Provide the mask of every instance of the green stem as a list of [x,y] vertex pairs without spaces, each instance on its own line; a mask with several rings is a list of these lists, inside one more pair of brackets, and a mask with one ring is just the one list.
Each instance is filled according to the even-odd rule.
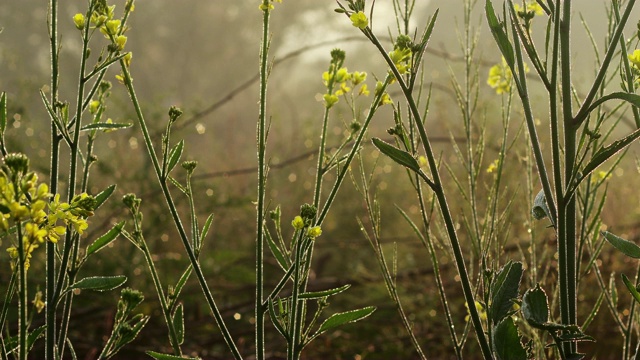
[[265,158],[266,148],[266,131],[267,121],[266,116],[268,73],[269,29],[269,21],[270,13],[268,0],[264,0],[262,5],[267,7],[263,12],[263,29],[260,56],[260,90],[259,120],[257,128],[258,136],[257,150],[258,154],[258,194],[256,216],[256,287],[254,311],[256,320],[255,325],[255,334],[256,360],[263,360],[265,356],[265,336],[264,331],[265,317],[265,313],[262,308],[262,304],[264,299],[264,226],[266,182],[266,162]]
[[[175,356],[182,357],[182,353],[173,321],[169,312],[170,310],[166,300],[165,294],[149,249],[143,237],[141,235],[139,247],[143,253],[152,277],[152,280],[161,305],[163,316],[169,331],[169,340]],[[140,228],[139,227],[136,223],[136,228]]]
[[242,358],[231,336],[220,311],[216,304],[205,278],[200,265],[196,257],[178,213],[173,199],[169,191],[166,179],[162,177],[161,168],[154,148],[151,139],[139,102],[132,84],[132,79],[128,68],[123,60],[119,60],[124,77],[124,82],[135,110],[148,153],[150,157],[157,179],[161,187],[162,192],[171,214],[173,220],[191,264],[193,268],[210,310],[217,324],[221,331],[225,341],[232,354],[235,359],[242,359]]
[[20,360],[27,360],[27,346],[26,346],[28,330],[27,313],[28,304],[27,295],[27,287],[26,270],[25,268],[28,249],[25,249],[22,237],[22,230],[20,222],[16,220],[17,238],[18,244],[17,248],[18,252],[18,293],[19,309],[18,326],[19,330],[18,339],[19,343],[18,354]]
[[389,83],[391,78],[387,76],[379,93],[375,95],[361,129],[360,129],[352,148],[346,158],[334,184],[316,220],[315,225],[320,226],[327,215],[330,208],[345,177],[348,172],[349,167],[355,156],[359,151],[366,132],[374,115],[378,108],[381,99]]
[[[631,352],[631,341],[633,326],[636,320],[635,316],[636,310],[636,301],[632,300],[630,306],[629,315],[624,333],[625,337],[624,340],[623,351],[623,355],[622,359],[626,360],[630,358]],[[640,284],[640,263],[637,268],[636,275],[635,283],[637,288]]]
[[300,339],[301,325],[302,320],[301,318],[303,303],[299,300],[299,296],[301,285],[301,270],[302,266],[301,261],[304,236],[304,229],[299,231],[298,240],[296,243],[293,279],[293,287],[291,301],[289,324],[289,337],[292,341],[288,344],[287,351],[287,360],[294,360],[298,358],[297,350]]
[[[56,341],[55,337],[56,327],[56,308],[54,299],[56,270],[55,265],[55,255],[56,245],[52,242],[46,241],[46,264],[45,268],[46,278],[46,292],[45,296],[47,305],[45,308],[45,323],[46,327],[45,338],[45,359],[54,360],[55,356],[55,345]],[[58,51],[58,0],[50,0],[49,4],[50,14],[50,27],[49,31],[50,39],[51,71],[51,104],[56,104],[58,100],[59,70]],[[55,194],[58,190],[58,183],[59,161],[60,137],[52,119],[51,121],[51,157],[49,186],[51,193]]]
[[465,299],[469,308],[470,315],[484,359],[492,359],[492,353],[488,342],[477,310],[475,306],[475,300],[469,277],[466,268],[464,258],[453,220],[442,185],[436,160],[419,111],[411,93],[397,69],[385,50],[373,33],[369,31],[367,35],[378,49],[390,68],[402,89],[404,96],[415,119],[422,144],[432,175],[435,189],[434,190],[445,224],[450,242],[453,252]]
[[[629,0],[622,17],[619,22],[613,36],[611,38],[603,61],[594,81],[577,114],[570,122],[577,128],[587,117],[590,111],[589,109],[601,85],[604,80],[611,61],[616,52],[617,44],[622,34],[636,0]],[[565,6],[565,10],[563,10],[563,15],[565,19],[561,25],[566,26],[565,32],[568,40],[570,23],[566,23],[566,20],[570,20],[570,14],[565,13],[567,8],[570,9],[570,1],[566,0],[564,4]],[[569,70],[571,64],[567,64]],[[566,91],[571,91],[571,88]],[[563,86],[563,93],[565,91]]]
[[[89,37],[89,26],[85,26],[83,30],[82,37],[83,42],[78,80],[78,90],[76,100],[75,124],[73,139],[70,145],[70,164],[68,182],[68,202],[71,203],[76,191],[76,179],[78,170],[79,152],[79,144],[81,120],[83,109],[84,92],[86,84],[85,74]],[[71,283],[77,272],[77,264],[76,259],[79,249],[79,235],[75,234],[72,238],[71,244],[72,250],[70,253],[66,248],[64,253],[68,255],[71,253],[71,258],[62,259],[65,266],[60,268],[60,275],[58,279],[57,290],[54,294],[53,305],[57,302],[61,287],[67,273],[66,264],[70,259],[71,263],[71,268],[69,271],[69,283]],[[65,298],[65,303],[58,341],[58,350],[59,358],[63,357],[64,352],[69,320],[73,298],[73,292],[68,292]],[[90,4],[88,13],[91,13],[93,9],[93,4]],[[71,231],[67,231],[67,240],[70,236]],[[65,246],[70,245],[66,241]]]

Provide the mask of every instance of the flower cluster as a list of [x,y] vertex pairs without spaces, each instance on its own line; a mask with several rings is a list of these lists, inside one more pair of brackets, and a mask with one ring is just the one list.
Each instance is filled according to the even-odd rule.
[[313,221],[315,218],[317,210],[314,206],[308,204],[304,204],[301,208],[300,215],[296,216],[291,223],[296,231],[303,231],[306,227],[306,236],[310,239],[314,239],[322,234],[321,226],[311,226]]
[[[323,96],[326,108],[330,108],[339,101],[339,97],[351,92],[354,87],[361,85],[357,95],[369,96],[369,90],[364,82],[367,77],[367,73],[357,71],[350,73],[347,68],[342,66],[345,58],[345,52],[339,49],[334,49],[331,53],[332,59],[328,70],[322,74],[322,79],[327,91]],[[333,91],[336,86],[338,89]]]
[[[497,94],[507,93],[511,91],[511,87],[513,79],[513,75],[511,70],[503,56],[501,64],[497,64],[490,68],[487,83],[491,88],[495,89]],[[525,73],[529,73],[530,69],[525,62],[524,67]]]
[[543,15],[544,11],[542,7],[535,1],[530,1],[526,2],[524,10],[519,4],[514,4],[514,8],[516,12],[521,17],[532,17],[536,15]]
[[259,9],[263,11],[269,11],[274,9],[274,5],[272,4],[275,2],[280,3],[283,1],[281,0],[263,0],[259,6]]
[[[93,209],[95,205],[95,199],[87,194],[83,194],[75,196],[71,203],[60,203],[58,194],[54,197],[54,201],[49,203],[51,196],[47,184],[39,183],[37,174],[28,171],[29,161],[24,154],[8,154],[4,160],[4,164],[0,170],[0,228],[5,235],[16,232],[21,235],[21,246],[23,250],[25,261],[24,265],[27,270],[32,252],[46,241],[57,243],[61,236],[65,234],[68,227],[72,226],[76,233],[81,235],[88,225],[86,221],[87,217],[93,215]],[[13,245],[6,249],[12,259],[17,260],[19,256],[19,245]]]
[[[104,0],[97,2],[89,15],[90,28],[99,30],[111,43],[107,46],[107,50],[112,54],[116,54],[123,51],[127,43],[127,37],[123,34],[129,29],[124,25],[124,21],[130,12],[134,11],[135,7],[134,0],[127,0],[124,7],[125,13],[122,19],[114,19],[115,5],[109,6]],[[83,14],[77,13],[72,17],[75,27],[79,30],[84,31],[87,25],[87,20]],[[130,66],[133,53],[129,52],[122,58],[126,66]],[[124,83],[124,76],[121,74],[115,76],[120,82]]]
[[388,54],[400,74],[404,74],[408,72],[411,68],[411,63],[413,52],[413,44],[410,38],[406,35],[401,35],[396,39],[396,43],[394,45],[394,50]]
[[490,68],[487,83],[491,88],[495,89],[497,94],[507,93],[511,91],[512,76],[513,78],[512,72],[503,56],[501,64],[496,64]]
[[640,50],[636,49],[631,53],[627,55],[627,57],[630,63],[634,78],[634,89],[624,89],[627,91],[635,91],[640,85]]

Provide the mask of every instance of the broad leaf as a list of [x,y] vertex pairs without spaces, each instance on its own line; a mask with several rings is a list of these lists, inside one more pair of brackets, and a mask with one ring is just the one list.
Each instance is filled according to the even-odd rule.
[[123,274],[118,276],[102,276],[88,277],[81,280],[77,282],[70,286],[70,289],[90,290],[99,291],[106,291],[114,289],[122,285],[126,282],[127,278]]
[[553,221],[550,215],[550,211],[547,203],[545,195],[543,190],[540,190],[538,194],[536,195],[532,209],[532,215],[536,220],[540,220],[546,217]]
[[93,242],[90,246],[87,247],[86,253],[86,257],[101,250],[103,248],[108,245],[117,238],[120,234],[125,224],[125,220],[116,225],[106,233]]
[[412,155],[405,151],[395,147],[383,141],[378,138],[373,138],[372,141],[375,146],[384,154],[389,157],[394,161],[399,164],[408,168],[416,172],[420,172],[420,167],[418,162]]
[[377,309],[373,306],[369,306],[361,309],[345,312],[338,313],[334,314],[324,321],[316,333],[318,335],[327,331],[345,324],[358,321],[363,319],[367,317],[373,313]]
[[611,233],[607,231],[601,231],[601,235],[603,235],[606,240],[616,248],[626,255],[633,258],[640,259],[640,247],[634,243],[626,240]]
[[494,327],[492,335],[493,339],[493,345],[495,354],[498,360],[527,360],[527,353],[520,340],[518,330],[511,316],[505,318]]
[[498,323],[504,318],[508,316],[513,310],[513,305],[518,296],[520,283],[523,273],[522,263],[509,261],[500,271],[497,275],[491,287],[492,301],[489,309],[491,318],[494,324]]
[[538,284],[534,289],[527,290],[522,299],[521,311],[526,321],[532,326],[538,328],[542,328],[542,325],[548,322],[549,316],[549,311],[546,293]]
[[312,292],[308,292],[300,294],[299,297],[301,299],[316,299],[330,296],[335,295],[342,292],[346,290],[352,285],[348,284],[344,285],[344,286],[337,288],[322,291]]

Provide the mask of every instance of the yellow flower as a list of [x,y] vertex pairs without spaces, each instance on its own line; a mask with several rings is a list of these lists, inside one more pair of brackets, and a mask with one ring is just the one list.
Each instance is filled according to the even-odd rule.
[[490,164],[486,171],[487,173],[491,173],[498,169],[499,160],[497,159]]
[[[478,313],[481,320],[487,320],[487,314],[483,306],[480,302],[476,301],[475,302],[475,307]],[[465,321],[468,321],[470,317],[470,315],[468,315],[465,317]],[[467,303],[465,303],[465,307],[467,308],[467,312],[469,312],[469,309]]]
[[368,25],[368,19],[366,15],[361,11],[354,13],[349,17],[352,22],[352,25],[362,30],[366,28]]
[[325,107],[328,109],[332,107],[333,105],[337,103],[339,99],[338,96],[331,94],[324,94],[323,97],[325,103]]
[[362,84],[362,85],[359,91],[358,95],[362,95],[367,96],[371,93],[370,92],[367,87],[367,84]]
[[346,82],[346,81],[351,79],[351,74],[349,73],[347,68],[343,67],[344,68],[341,68],[336,72],[335,79],[336,82],[341,83]]
[[351,88],[346,85],[346,82],[342,82],[340,86],[340,89],[335,92],[336,97],[337,96],[340,96],[347,93],[351,91]]
[[[544,11],[542,7],[535,1],[530,1],[526,3],[526,11],[535,15],[543,15]],[[514,4],[514,8],[517,13],[522,13],[524,12],[522,7],[518,4]]]
[[132,52],[128,52],[123,58],[124,62],[126,67],[130,67],[132,56]]
[[41,295],[43,295],[41,291],[37,291],[33,300],[32,303],[37,312],[37,313],[41,313],[41,312],[45,307],[46,303],[42,300],[43,296]]
[[361,72],[355,71],[352,75],[351,79],[353,86],[357,86],[358,85],[366,80],[367,74],[366,72]]
[[98,110],[100,105],[100,101],[96,100],[92,100],[89,105],[89,109],[91,114],[95,114]]
[[[496,90],[497,94],[507,93],[511,90],[511,86],[513,78],[513,75],[506,61],[503,56],[501,64],[497,64],[490,68],[489,75],[487,80],[487,84]],[[525,74],[531,71],[525,62],[524,67]]]
[[116,36],[115,43],[117,46],[118,51],[119,51],[123,50],[125,46],[127,41],[127,37],[123,35]]
[[79,13],[78,13],[73,16],[73,20],[75,27],[79,30],[83,30],[85,25],[85,18],[83,14]]
[[634,50],[632,54],[628,54],[628,58],[632,65],[637,68],[640,69],[640,50],[636,49],[637,50]]
[[100,31],[104,34],[108,36],[109,35],[115,35],[117,34],[120,27],[121,21],[119,20],[108,20],[103,27],[100,28]]
[[388,93],[384,93],[381,98],[379,103],[379,107],[380,106],[388,104],[393,104],[393,102]]
[[307,232],[307,236],[312,239],[314,239],[322,234],[322,231],[320,226],[313,226],[315,227],[310,227]]
[[304,228],[305,226],[304,221],[301,216],[296,216],[292,222],[292,226],[297,230],[300,230]]

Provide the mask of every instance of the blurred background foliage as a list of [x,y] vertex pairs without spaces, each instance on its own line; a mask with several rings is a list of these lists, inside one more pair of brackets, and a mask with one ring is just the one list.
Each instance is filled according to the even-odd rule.
[[[158,145],[172,104],[186,111],[174,128],[172,139],[186,139],[185,158],[199,161],[194,186],[201,223],[210,212],[215,214],[213,230],[205,241],[202,265],[242,354],[253,348],[253,312],[256,173],[255,141],[260,14],[255,1],[153,1],[139,1],[131,18],[127,49],[133,52],[132,75],[141,104]],[[272,208],[281,203],[284,224],[288,224],[303,203],[310,202],[323,104],[317,100],[323,90],[321,74],[328,67],[330,50],[337,46],[347,51],[346,67],[369,73],[369,87],[373,87],[373,75],[384,76],[386,69],[373,49],[345,18],[333,12],[333,1],[287,0],[273,12],[271,53],[275,62],[269,87],[271,125],[267,153],[271,163],[267,196]],[[332,308],[337,311],[373,304],[379,309],[368,319],[323,337],[304,352],[308,358],[367,359],[414,358],[414,353],[383,284],[372,251],[355,220],[366,217],[363,201],[349,182],[345,183],[316,243],[311,288],[321,288],[348,283],[355,285],[349,291],[333,300]],[[7,92],[9,103],[8,149],[27,153],[42,176],[49,176],[49,121],[37,91],[48,88],[50,72],[45,2],[33,0],[0,1],[0,90]],[[118,198],[132,191],[142,198],[146,237],[158,262],[160,276],[172,284],[188,263],[159,193],[137,126],[101,138],[96,145],[99,160],[91,173],[90,188],[93,194],[113,183],[119,185],[108,207],[92,219],[88,239],[101,235],[114,222],[129,218]],[[443,358],[451,350],[427,252],[394,208],[395,204],[415,217],[419,209],[403,170],[382,156],[377,162],[373,180],[382,209],[382,235],[390,250],[397,243],[399,291],[427,355]],[[424,64],[425,83],[434,87],[427,127],[440,155],[458,175],[464,171],[453,152],[452,142],[463,140],[461,119],[451,85],[451,75],[462,81],[458,31],[462,31],[461,4],[457,1],[417,0],[413,25],[422,27],[436,8],[441,10]],[[539,272],[555,280],[555,241],[545,223],[529,224],[525,171],[527,162],[520,112],[516,106],[510,140],[517,142],[506,158],[507,174],[501,195],[515,200],[507,215],[508,231],[498,240],[504,243],[503,259],[529,259],[528,232],[533,226],[538,236]],[[166,333],[142,255],[123,239],[102,255],[89,271],[94,274],[123,274],[129,277],[128,285],[146,293],[145,310],[158,325],[145,327],[141,337],[119,356],[133,359],[145,350],[167,350]],[[487,147],[480,184],[493,175],[484,171],[495,158],[500,140],[500,98],[485,84],[489,66],[501,61],[484,23],[482,4],[477,5],[470,22],[479,32],[477,58],[480,93],[474,138],[478,139],[484,125]],[[609,182],[609,193],[603,214],[605,224],[627,239],[637,240],[640,232],[639,180],[635,162],[639,148],[635,145]],[[114,294],[78,296],[70,332],[78,352],[92,359],[107,333],[118,296]],[[185,289],[186,348],[207,359],[226,358],[224,343],[203,302],[195,280]],[[61,98],[74,103],[81,39],[70,18],[84,9],[85,2],[62,2],[60,18],[61,44]],[[445,237],[435,234],[445,285],[459,324],[466,314]],[[585,32],[576,19],[574,65],[576,85],[593,77],[596,62]],[[116,122],[135,122],[132,106],[112,73],[107,78],[114,83],[106,114]],[[620,349],[618,336],[607,324],[611,315],[603,308],[587,333],[603,341],[597,346]],[[602,34],[606,23],[601,16],[605,1],[575,2],[593,34]],[[396,33],[391,1],[377,1],[373,25],[378,34]],[[345,106],[333,115],[329,144],[339,145],[353,116]],[[601,257],[605,274],[632,269],[618,254],[605,251]],[[389,109],[382,110],[374,121],[369,135],[389,138],[385,131],[394,125]],[[461,223],[469,208],[450,180],[449,203]],[[580,304],[590,308],[599,294],[587,275],[580,289]],[[272,330],[267,347],[275,358],[282,354],[282,341]],[[4,284],[10,275],[6,252],[0,252],[0,278]],[[372,165],[379,154],[367,143],[361,151],[366,164]],[[277,281],[275,261],[268,256],[267,281]],[[474,340],[464,348],[470,359],[476,357]],[[544,105],[535,114],[547,125]],[[546,125],[541,125],[542,142],[548,146]],[[628,297],[621,297],[619,308],[627,307]],[[631,24],[640,17],[636,8]],[[545,34],[533,32],[543,42]],[[175,196],[186,207],[186,199]],[[605,39],[594,38],[600,46]]]

